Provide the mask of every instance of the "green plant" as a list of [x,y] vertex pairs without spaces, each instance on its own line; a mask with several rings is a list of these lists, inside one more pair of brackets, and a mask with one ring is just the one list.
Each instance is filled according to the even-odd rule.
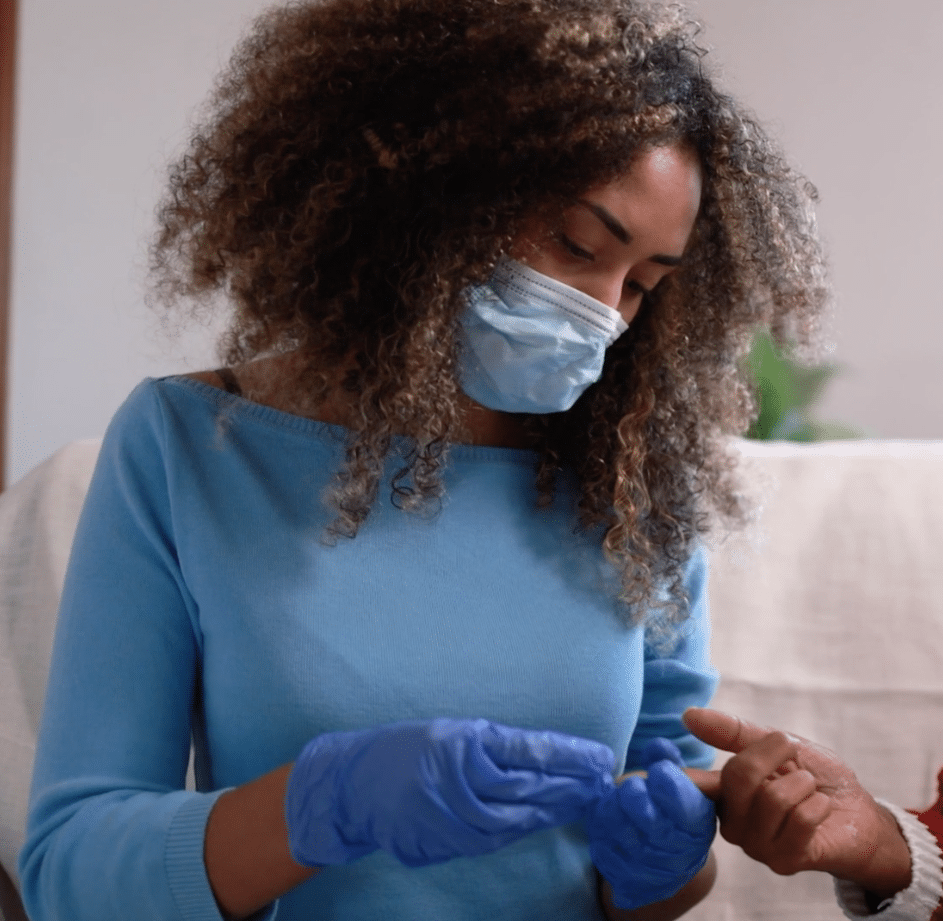
[[756,335],[748,361],[756,382],[760,412],[758,417],[747,432],[746,437],[759,440],[781,440],[808,442],[836,439],[851,439],[861,437],[861,432],[844,425],[817,421],[810,416],[810,408],[820,397],[827,383],[842,370],[840,366],[830,364],[810,367],[803,366],[779,350],[767,332],[761,331]]

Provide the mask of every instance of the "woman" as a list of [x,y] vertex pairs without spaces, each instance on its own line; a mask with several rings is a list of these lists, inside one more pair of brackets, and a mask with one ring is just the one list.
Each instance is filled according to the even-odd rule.
[[755,859],[786,875],[809,869],[833,874],[837,898],[847,917],[855,919],[879,915],[885,921],[938,921],[943,915],[943,770],[940,774],[938,801],[924,811],[908,810],[874,798],[861,785],[853,771],[826,748],[790,733],[772,730],[717,710],[692,708],[684,714],[684,723],[701,741],[734,754],[720,771],[690,771],[703,793],[720,802],[720,833]]
[[[675,918],[706,893],[712,878],[713,807],[672,761],[707,767],[712,754],[679,721],[685,706],[707,703],[717,679],[707,660],[704,554],[699,541],[712,511],[735,520],[742,513],[721,436],[746,429],[753,407],[741,363],[758,324],[809,344],[825,297],[808,187],[783,163],[760,128],[706,76],[692,26],[678,12],[625,0],[332,0],[276,8],[258,21],[220,81],[206,121],[173,171],[154,253],[158,293],[166,302],[223,300],[233,311],[223,370],[142,383],[112,421],[79,529],[60,615],[20,876],[34,919],[251,917],[308,918]],[[192,736],[197,791],[182,789]],[[615,787],[613,775],[639,766],[650,775]]]

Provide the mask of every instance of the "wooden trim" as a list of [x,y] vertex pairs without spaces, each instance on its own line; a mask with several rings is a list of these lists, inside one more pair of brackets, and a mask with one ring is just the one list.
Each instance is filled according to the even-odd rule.
[[0,490],[4,488],[8,399],[9,341],[12,246],[13,142],[15,98],[14,93],[16,56],[17,0],[0,0]]

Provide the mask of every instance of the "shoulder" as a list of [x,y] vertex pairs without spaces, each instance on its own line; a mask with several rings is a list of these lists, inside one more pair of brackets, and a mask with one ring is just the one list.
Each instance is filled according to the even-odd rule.
[[211,371],[200,371],[187,373],[181,376],[221,389],[226,389],[226,384],[221,375],[219,370],[213,370]]
[[201,383],[227,392],[239,396],[243,396],[243,388],[241,383],[242,371],[227,367],[223,367],[210,371],[193,372],[182,376],[187,379],[196,381]]
[[103,451],[113,453],[124,461],[155,461],[176,444],[191,447],[201,441],[211,441],[218,427],[220,412],[232,398],[225,393],[222,380],[212,378],[213,371],[143,379],[127,396],[112,417],[103,439]]

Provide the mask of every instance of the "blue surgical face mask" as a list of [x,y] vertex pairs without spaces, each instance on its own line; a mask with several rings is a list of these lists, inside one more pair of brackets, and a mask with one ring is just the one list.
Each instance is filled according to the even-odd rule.
[[462,361],[461,386],[468,396],[490,409],[518,413],[548,413],[568,410],[583,392],[601,376],[606,349],[629,327],[616,310],[575,289],[511,259],[502,259],[486,285],[474,286],[466,290],[467,308],[461,319]]

